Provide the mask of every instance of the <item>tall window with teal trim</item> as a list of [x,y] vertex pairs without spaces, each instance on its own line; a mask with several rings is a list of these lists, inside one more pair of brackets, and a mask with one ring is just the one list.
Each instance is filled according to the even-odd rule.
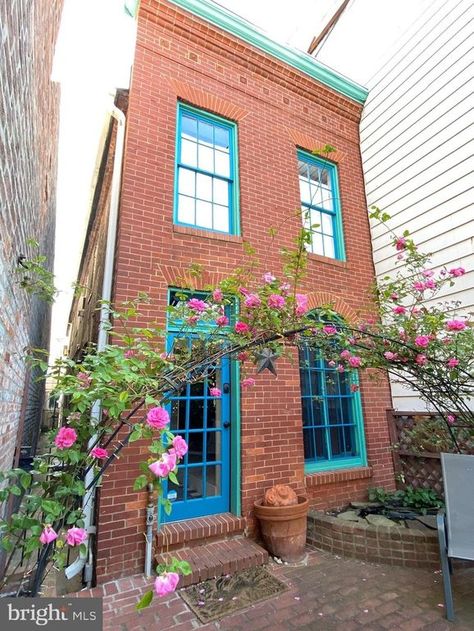
[[179,104],[178,111],[176,166],[175,205],[174,221],[178,224],[231,234],[238,234],[238,213],[236,125],[219,117]]
[[298,150],[298,167],[303,223],[311,232],[311,243],[308,249],[314,253],[336,259],[345,259],[338,181],[336,165]]
[[360,466],[366,464],[362,411],[357,375],[355,371],[341,373],[322,359],[319,351],[303,345],[299,350],[304,450],[305,464],[308,471],[326,470],[336,468]]

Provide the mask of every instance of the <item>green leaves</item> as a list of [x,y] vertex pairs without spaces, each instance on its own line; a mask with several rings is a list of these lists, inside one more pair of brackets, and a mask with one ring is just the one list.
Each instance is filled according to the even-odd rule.
[[147,484],[148,482],[148,476],[143,474],[142,474],[135,479],[133,486],[133,490],[136,491],[143,489]]
[[151,590],[147,592],[146,592],[139,602],[137,603],[136,607],[137,611],[145,608],[149,606],[152,601],[153,597],[153,591]]

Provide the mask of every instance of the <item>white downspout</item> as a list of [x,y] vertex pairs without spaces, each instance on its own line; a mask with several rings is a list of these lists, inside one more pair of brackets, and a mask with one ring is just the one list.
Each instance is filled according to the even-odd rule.
[[[97,344],[97,352],[102,351],[106,347],[108,340],[109,306],[112,295],[113,275],[121,181],[125,133],[125,114],[114,105],[110,113],[112,117],[116,119],[118,127],[117,132],[111,188],[111,196],[109,214],[101,300],[100,323]],[[89,588],[91,584],[93,571],[93,551],[88,537],[88,550],[77,558],[74,562],[65,569],[65,575],[69,579],[75,576],[85,567],[84,578]],[[82,505],[84,516],[84,527],[88,534],[95,534],[96,530],[93,520],[95,497],[95,487],[89,490],[84,496]],[[94,404],[91,413],[91,424],[96,425],[100,418],[101,410],[101,403],[98,399]],[[87,473],[84,482],[87,489],[94,477],[94,471],[92,467]],[[90,438],[88,449],[92,448],[97,440],[97,434]]]

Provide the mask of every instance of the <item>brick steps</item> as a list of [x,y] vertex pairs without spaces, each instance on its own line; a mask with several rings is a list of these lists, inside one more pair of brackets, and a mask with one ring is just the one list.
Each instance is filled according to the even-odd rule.
[[268,559],[268,552],[251,540],[241,536],[222,541],[216,541],[174,551],[159,554],[154,558],[158,564],[165,562],[172,556],[189,562],[192,567],[192,574],[181,578],[179,586],[182,587],[197,583],[208,579],[229,574],[266,563]]
[[222,513],[216,515],[177,522],[174,522],[161,526],[155,537],[155,550],[160,553],[164,548],[168,551],[200,545],[205,541],[215,540],[243,534],[246,526],[246,518],[238,517],[230,513]]

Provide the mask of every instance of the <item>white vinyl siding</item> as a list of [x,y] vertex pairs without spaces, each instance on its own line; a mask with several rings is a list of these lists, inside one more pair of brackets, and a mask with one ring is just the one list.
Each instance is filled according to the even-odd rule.
[[[369,94],[361,124],[361,146],[368,202],[378,206],[391,215],[390,227],[398,233],[407,228],[422,251],[433,253],[434,267],[465,267],[469,273],[456,280],[455,286],[444,291],[442,299],[462,301],[464,312],[474,311],[474,184],[473,131],[474,127],[473,82],[474,71],[473,34],[474,9],[470,0],[434,0],[419,17],[413,16],[412,26],[404,35],[392,57],[369,82]],[[378,275],[390,274],[394,268],[393,248],[383,227],[372,226],[374,261]],[[392,384],[394,407],[400,410],[425,410],[425,405],[415,394],[396,384]]]

